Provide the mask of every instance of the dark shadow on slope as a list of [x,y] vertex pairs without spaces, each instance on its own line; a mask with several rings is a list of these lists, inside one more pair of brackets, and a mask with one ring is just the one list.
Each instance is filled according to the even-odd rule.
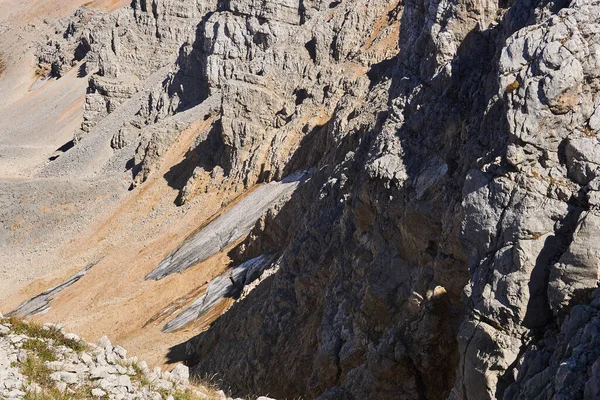
[[304,137],[283,170],[283,176],[287,176],[297,171],[307,170],[317,165],[324,155],[327,133],[329,126],[329,122],[325,123],[326,124],[314,126],[311,130],[307,125],[305,128],[310,130]]
[[82,78],[86,77],[88,73],[87,70],[87,62],[83,62],[79,67],[78,69],[77,76],[78,78]]
[[523,321],[523,326],[533,329],[539,329],[544,327],[550,320],[552,316],[552,312],[548,302],[548,286],[551,266],[560,260],[560,258],[567,250],[569,245],[573,239],[573,235],[580,217],[586,208],[585,206],[577,204],[569,204],[568,213],[559,225],[561,227],[555,232],[556,234],[548,237],[544,243],[544,246],[537,257],[535,266],[531,274],[531,278],[528,285],[530,296],[525,317]]
[[398,62],[397,57],[393,57],[372,65],[367,73],[370,83],[369,87],[372,88],[378,84],[386,80],[392,79],[392,75]]
[[[450,210],[453,205],[460,205],[462,197],[462,183],[469,171],[498,157],[504,160],[510,139],[508,123],[504,110],[504,99],[494,99],[500,91],[498,85],[499,53],[506,35],[511,34],[500,24],[490,29],[481,31],[477,27],[467,34],[458,48],[455,57],[450,61],[452,75],[435,69],[434,58],[426,53],[399,54],[400,68],[394,75],[391,98],[404,94],[414,93],[415,83],[423,85],[403,109],[401,119],[405,121],[397,132],[397,137],[402,141],[405,165],[408,177],[405,194],[407,201],[404,212],[409,215],[423,214],[426,220],[437,221],[448,212],[440,206],[446,204]],[[438,376],[423,376],[428,398],[443,397],[444,390],[449,390],[455,381],[454,376],[459,359],[458,350],[458,340],[450,345],[454,347],[453,368],[440,365]],[[442,176],[436,177],[437,181],[421,192],[420,184],[427,175],[429,166],[443,161],[448,171]],[[505,162],[490,174],[490,179],[506,174],[512,167]],[[419,49],[435,49],[435,43],[420,43]],[[466,257],[461,271],[464,281],[468,280]],[[502,244],[500,234],[492,247],[499,248]],[[502,398],[503,392],[500,384],[497,398]],[[436,243],[445,239],[435,236],[432,240]],[[490,264],[481,268],[493,268]]]
[[238,300],[244,288],[255,282],[265,270],[270,268],[275,260],[272,255],[264,254],[227,270],[222,274],[209,282],[204,293],[191,304],[182,310],[176,310],[178,314],[163,326],[162,332],[167,333],[171,333],[182,330],[198,321],[212,310],[225,299],[229,299]]
[[71,149],[75,146],[75,144],[73,140],[71,140],[63,145],[57,149],[51,157],[49,157],[49,161],[53,161],[57,159],[64,153]]
[[186,352],[187,342],[183,342],[183,343],[173,346],[169,349],[166,356],[167,360],[167,364],[183,363],[188,366],[196,364],[199,360],[190,357]]
[[74,146],[74,141],[72,140],[70,141],[69,141],[57,149],[56,151],[65,152],[73,148]]
[[[304,394],[312,369],[310,363],[297,363],[297,357],[292,355],[284,361],[275,361],[267,366],[262,379],[280,375],[280,371],[295,369],[302,370],[304,378],[297,381],[279,379],[279,383],[264,390],[254,386],[253,379],[237,376],[233,370],[229,375],[216,365],[211,365],[212,356],[208,355],[217,344],[229,343],[231,348],[224,357],[236,356],[240,365],[254,362],[248,357],[256,343],[247,342],[243,339],[235,339],[219,332],[233,332],[232,325],[240,315],[244,319],[265,318],[280,327],[260,335],[263,345],[276,351],[278,338],[292,336],[296,322],[295,318],[285,323],[278,322],[278,317],[271,318],[263,307],[268,307],[273,290],[277,291],[277,307],[288,304],[285,308],[290,311],[296,309],[292,295],[285,289],[276,290],[282,280],[286,282],[285,260],[281,269],[261,282],[243,301],[234,304],[226,314],[215,322],[207,332],[202,333],[186,347],[193,350],[183,354],[186,343],[175,346],[169,353],[170,362],[185,360],[186,364],[194,367],[194,373],[198,376],[214,375],[237,394],[267,392],[279,398],[298,396]],[[348,134],[339,146],[327,153],[328,162],[324,161],[329,124],[315,128],[307,134],[300,147],[295,153],[286,171],[296,169],[308,169],[312,166],[322,164],[306,183],[298,188],[272,221],[266,220],[268,228],[264,232],[259,222],[249,237],[229,254],[235,265],[266,253],[279,254],[293,242],[306,242],[308,229],[303,226],[305,222],[316,224],[323,237],[342,215],[344,206],[335,200],[339,194],[329,196],[321,203],[319,220],[313,221],[306,217],[313,206],[319,203],[318,198],[319,189],[336,163],[332,159],[343,159],[349,149],[355,149],[360,146],[360,134]],[[306,358],[317,351],[316,337],[308,337],[299,347]],[[317,309],[301,321],[316,326],[322,317],[321,311]],[[318,266],[320,255],[316,252],[310,264]],[[278,328],[286,331],[280,336],[277,332]],[[327,241],[319,245],[327,247]],[[200,351],[194,344],[201,346]],[[325,292],[318,295],[325,296]]]
[[196,33],[194,43],[190,44],[184,44],[181,48],[176,63],[180,67],[168,85],[168,94],[171,99],[176,96],[181,100],[176,111],[181,112],[190,109],[204,101],[210,95],[208,83],[205,78],[207,75],[207,53],[203,50],[204,42],[204,33],[206,29],[206,23],[213,13],[207,13],[202,19],[196,28]]
[[[223,141],[222,132],[221,120],[217,120],[212,126],[205,139],[198,143],[197,146],[187,151],[184,158],[180,163],[173,166],[165,173],[164,177],[169,186],[180,191],[184,188],[193,175],[196,168],[199,167],[209,172],[219,165],[225,174],[229,174],[231,168],[228,161],[227,149]],[[175,203],[179,204],[181,200],[181,192]]]

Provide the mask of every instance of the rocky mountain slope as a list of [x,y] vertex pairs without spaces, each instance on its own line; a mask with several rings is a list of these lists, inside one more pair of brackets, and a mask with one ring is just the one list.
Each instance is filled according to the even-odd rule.
[[[276,398],[367,399],[561,399],[594,398],[600,395],[597,341],[600,216],[598,212],[600,150],[600,2],[593,0],[437,1],[205,0],[137,0],[113,14],[84,7],[68,18],[49,22],[48,40],[35,49],[36,65],[58,84],[76,70],[87,79],[87,91],[73,146],[35,167],[30,179],[47,182],[104,182],[89,208],[75,206],[75,217],[96,207],[97,217],[66,244],[57,244],[48,252],[71,265],[54,272],[55,291],[47,281],[26,287],[2,303],[8,310],[39,310],[22,302],[43,292],[45,318],[94,335],[101,329],[138,348],[163,354],[169,345],[168,361],[184,360],[197,375],[216,375],[236,394],[268,393]],[[5,236],[11,249],[23,231],[18,226]],[[48,232],[52,214],[35,221]],[[13,227],[16,217],[9,214],[4,225]]]
[[[64,333],[62,327],[51,324],[38,325],[15,319],[5,319],[0,316],[0,394],[3,399],[78,399],[85,398],[108,399],[151,399],[228,400],[222,391],[205,387],[195,387],[189,384],[189,369],[180,364],[173,371],[164,372],[158,367],[151,371],[145,361],[140,361],[135,357],[127,357],[127,351],[119,346],[113,346],[106,336],[102,338],[95,344],[87,343],[73,333]],[[262,396],[261,400],[270,400]]]

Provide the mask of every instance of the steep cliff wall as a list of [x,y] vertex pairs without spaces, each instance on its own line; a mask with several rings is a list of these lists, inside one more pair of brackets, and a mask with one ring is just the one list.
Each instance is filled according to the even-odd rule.
[[120,13],[96,18],[93,32],[84,29],[75,41],[84,45],[91,76],[79,145],[43,170],[44,176],[70,173],[67,167],[94,154],[94,164],[85,171],[98,175],[124,172],[136,191],[161,167],[165,154],[182,130],[198,119],[210,121],[211,130],[197,137],[175,179],[180,206],[207,193],[244,193],[255,184],[282,179],[299,170],[310,174],[286,203],[273,206],[230,254],[235,267],[264,255],[273,262],[252,284],[235,291],[239,300],[207,330],[186,343],[187,358],[198,374],[217,374],[235,393],[266,393],[281,398],[386,399],[584,398],[598,393],[597,339],[598,221],[600,100],[600,3],[592,0],[556,1],[347,1],[139,1]]
[[[241,260],[264,252],[281,254],[277,271],[188,346],[200,372],[221,373],[227,382],[243,391],[265,390],[276,395],[333,398],[504,398],[562,395],[577,398],[595,391],[596,375],[590,368],[598,354],[582,349],[580,358],[565,348],[571,332],[593,323],[593,307],[565,319],[575,304],[588,302],[598,279],[597,216],[594,205],[598,158],[595,120],[598,77],[598,4],[591,2],[516,4],[421,2],[407,2],[397,9],[400,20],[399,51],[395,62],[371,66],[369,86],[345,94],[328,124],[314,135],[307,152],[297,151],[307,166],[315,162],[314,151],[323,154],[314,177],[273,220],[265,222],[240,250]],[[561,373],[552,384],[540,377],[553,375],[558,369]],[[556,325],[562,326],[562,336],[552,337]],[[568,368],[556,359],[570,359]]]

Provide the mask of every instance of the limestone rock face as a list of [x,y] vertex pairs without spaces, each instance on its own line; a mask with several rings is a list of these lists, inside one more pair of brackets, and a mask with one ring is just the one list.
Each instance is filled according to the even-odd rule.
[[[599,21],[597,15],[598,5],[586,2],[572,2],[569,7],[544,17],[539,17],[530,25],[512,34],[501,52],[499,63],[499,95],[504,97],[509,136],[506,157],[492,171],[473,170],[467,177],[472,183],[462,204],[471,212],[465,215],[462,235],[469,243],[471,280],[466,290],[472,314],[468,323],[463,324],[465,353],[462,379],[469,379],[468,364],[488,352],[469,355],[469,348],[480,348],[483,344],[479,336],[491,330],[495,335],[486,334],[487,341],[494,337],[490,356],[497,350],[507,351],[505,367],[495,369],[495,373],[480,374],[480,387],[471,390],[463,385],[454,387],[458,395],[474,395],[485,387],[490,399],[496,397],[520,374],[517,367],[520,355],[536,342],[536,333],[546,328],[556,317],[560,321],[573,305],[587,300],[598,281],[598,250],[591,239],[597,226],[595,211],[591,211],[586,194],[591,188],[587,184],[595,178],[593,163],[599,159],[594,153],[597,142],[588,123],[594,112],[598,77],[596,48],[599,38],[587,31]],[[465,334],[479,321],[473,334]],[[563,390],[561,384],[550,393]],[[580,247],[585,242],[585,251]]]
[[[279,396],[301,395],[330,398],[511,398],[515,381],[527,381],[519,364],[540,339],[539,333],[562,321],[576,303],[586,302],[598,279],[598,252],[592,238],[598,225],[592,204],[598,157],[593,121],[598,80],[596,30],[599,6],[591,2],[572,2],[568,7],[553,3],[534,5],[520,0],[510,7],[490,2],[477,9],[462,3],[407,3],[397,9],[400,20],[398,61],[370,67],[376,78],[366,87],[349,90],[338,102],[331,119],[313,143],[322,146],[319,173],[271,224],[298,227],[298,215],[303,215],[301,228],[279,237],[266,226],[242,246],[240,259],[275,250],[283,255],[279,270],[217,322],[213,328],[190,342],[188,350],[199,358],[197,369],[235,377],[241,391],[266,390]],[[547,389],[553,394],[566,390],[568,380]]]
[[519,399],[540,399],[552,396],[559,398],[596,398],[599,394],[599,354],[597,345],[598,307],[596,297],[591,305],[579,305],[574,307],[559,329],[549,329],[533,344],[529,346],[527,352],[519,359],[518,372],[515,382],[506,389],[504,398]]
[[263,254],[272,255],[278,266],[209,328],[186,344],[195,373],[218,376],[237,393],[267,393],[280,398],[363,399],[393,399],[594,398],[600,389],[598,353],[595,349],[600,248],[600,143],[600,3],[594,0],[552,1],[406,1],[207,1],[141,0],[119,13],[102,16],[102,27],[82,35],[90,45],[86,57],[91,72],[83,130],[95,135],[94,124],[136,96],[149,76],[166,67],[165,77],[146,91],[131,117],[111,133],[107,147],[134,160],[133,188],[143,183],[180,132],[201,120],[210,126],[209,134],[199,137],[189,152],[190,178],[181,185],[181,205],[203,190],[243,191],[259,183],[280,179],[298,171],[310,171],[310,176],[285,205],[268,211],[231,255],[238,266]]
[[[57,23],[56,32],[61,35],[50,39],[38,52],[38,61],[40,65],[51,64],[52,72],[57,76],[62,75],[66,69],[79,60],[84,60],[85,64],[81,66],[83,72],[91,74],[84,112],[83,132],[88,132],[100,120],[139,90],[140,83],[162,67],[173,64],[177,57],[181,46],[194,42],[196,26],[206,14],[215,10],[217,6],[217,1],[158,0],[150,2],[144,1],[132,1],[131,7],[109,14],[102,13],[83,7],[67,22]],[[158,103],[166,99],[153,99]]]

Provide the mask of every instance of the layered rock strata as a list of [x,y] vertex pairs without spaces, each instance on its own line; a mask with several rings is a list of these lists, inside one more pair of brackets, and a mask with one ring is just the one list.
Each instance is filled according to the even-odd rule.
[[[265,213],[247,237],[231,254],[236,267],[265,253],[277,258],[278,268],[261,280],[207,331],[187,343],[189,359],[197,373],[218,375],[240,393],[269,393],[277,397],[393,399],[578,398],[597,394],[595,338],[598,268],[598,184],[600,112],[600,3],[593,0],[553,1],[373,1],[366,4],[348,1],[271,1],[184,2],[157,0],[133,2],[131,8],[108,18],[86,56],[98,69],[91,77],[81,144],[99,132],[89,128],[105,115],[117,112],[127,97],[139,99],[105,143],[113,146],[104,165],[117,165],[117,157],[132,157],[134,185],[140,186],[173,138],[169,133],[146,133],[154,127],[176,127],[177,116],[196,115],[212,121],[212,130],[190,149],[188,178],[181,187],[181,204],[202,192],[223,190],[242,192],[258,183],[282,179],[294,172],[316,167],[311,179],[296,190],[287,203]],[[163,68],[164,77],[140,92],[139,83]],[[219,98],[218,107],[202,105]]]

